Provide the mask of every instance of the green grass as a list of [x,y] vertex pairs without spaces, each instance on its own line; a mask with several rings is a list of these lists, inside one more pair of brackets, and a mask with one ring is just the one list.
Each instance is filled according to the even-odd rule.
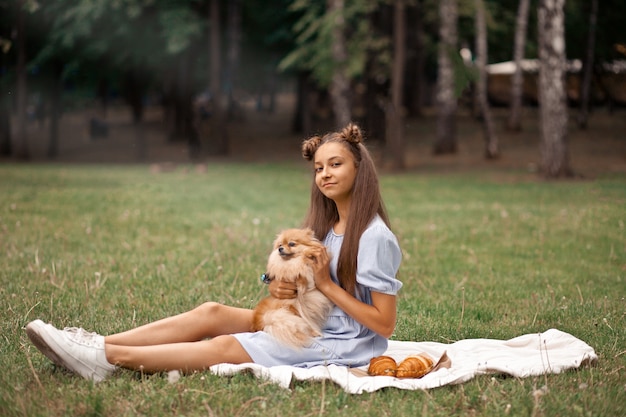
[[[146,167],[114,166],[0,166],[0,367],[0,416],[209,415],[349,415],[370,416],[425,415],[626,416],[626,178],[620,176],[585,182],[544,183],[531,180],[502,184],[489,175],[383,175],[383,193],[405,256],[399,277],[403,280],[395,339],[448,342],[468,338],[508,338],[555,328],[574,334],[595,348],[599,364],[560,374],[520,379],[495,375],[476,378],[464,384],[425,391],[386,389],[371,394],[349,395],[331,383],[297,381],[289,391],[246,374],[228,378],[202,373],[184,377],[176,384],[168,384],[166,375],[140,375],[127,370],[97,386],[56,368],[29,343],[22,326],[37,317],[60,326],[80,326],[106,334],[184,311],[208,299],[251,308],[266,292],[259,282],[273,238],[283,228],[299,225],[308,204],[309,172],[301,165],[262,165],[214,164],[203,174],[182,170],[153,176]],[[548,389],[541,397],[532,394],[543,386]]]

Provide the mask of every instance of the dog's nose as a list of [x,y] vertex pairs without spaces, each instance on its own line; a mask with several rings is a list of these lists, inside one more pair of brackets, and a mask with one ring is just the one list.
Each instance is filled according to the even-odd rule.
[[278,250],[280,254],[283,254],[285,250],[283,246],[279,246]]

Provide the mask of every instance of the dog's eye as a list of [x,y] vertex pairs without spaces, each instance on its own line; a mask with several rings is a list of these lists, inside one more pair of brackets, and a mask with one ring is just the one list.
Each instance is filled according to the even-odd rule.
[[295,247],[296,245],[296,243],[292,241],[291,240],[288,244],[289,247]]

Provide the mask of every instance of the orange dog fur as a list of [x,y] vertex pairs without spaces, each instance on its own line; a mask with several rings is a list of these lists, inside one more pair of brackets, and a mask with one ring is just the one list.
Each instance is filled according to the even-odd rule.
[[313,231],[308,229],[288,229],[279,234],[274,243],[273,250],[269,257],[267,267],[267,273],[271,279],[295,283],[297,287],[297,294],[295,299],[279,299],[269,296],[260,301],[254,310],[252,331],[262,330],[272,335],[281,342],[296,348],[300,348],[307,345],[312,337],[321,336],[321,329],[333,305],[315,286],[313,270],[311,266],[313,249],[324,248],[323,244],[314,237]]

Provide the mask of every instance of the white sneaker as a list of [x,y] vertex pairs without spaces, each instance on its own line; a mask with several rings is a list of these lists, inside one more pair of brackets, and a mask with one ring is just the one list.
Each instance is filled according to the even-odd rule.
[[73,372],[78,374],[87,379],[98,383],[111,375],[117,368],[106,360],[104,345],[104,337],[78,328],[67,328],[63,330],[58,330],[53,326],[40,320],[36,320],[29,323],[26,327],[27,334],[31,341],[42,353],[56,364],[64,367]]
[[97,344],[97,339],[102,336],[95,332],[88,332],[82,328],[72,327],[65,327],[62,331],[68,337],[73,340],[82,340],[89,343],[92,341]]

